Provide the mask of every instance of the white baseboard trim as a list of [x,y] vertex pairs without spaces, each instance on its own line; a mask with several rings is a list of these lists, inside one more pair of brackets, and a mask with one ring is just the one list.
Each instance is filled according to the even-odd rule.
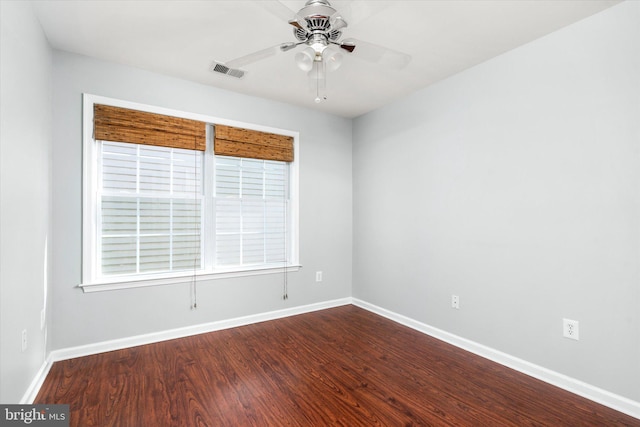
[[352,297],[352,304],[428,335],[495,362],[593,401],[636,418],[640,419],[640,403],[599,388],[578,380],[496,350],[423,323],[358,299]]
[[169,330],[52,351],[32,382],[20,403],[29,404],[33,402],[54,362],[137,346],[247,325],[340,306],[352,304],[470,352],[508,367],[636,418],[640,419],[640,403],[529,362],[415,320],[361,300],[349,297],[340,299],[274,311]]
[[53,362],[50,354],[41,366],[33,380],[25,393],[19,403],[22,404],[32,404],[36,397],[50,370],[52,366]]
[[351,297],[290,308],[241,317],[223,320],[180,328],[129,337],[51,351],[49,358],[53,362],[127,348],[180,338],[262,322],[335,307],[351,304]]

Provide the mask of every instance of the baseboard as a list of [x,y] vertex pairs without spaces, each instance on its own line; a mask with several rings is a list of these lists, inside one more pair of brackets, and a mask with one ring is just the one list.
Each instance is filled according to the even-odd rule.
[[330,308],[345,305],[351,304],[351,297],[329,301],[252,315],[174,329],[91,344],[63,349],[55,350],[50,353],[50,358],[53,362],[127,348],[180,338],[262,322]]
[[636,418],[640,419],[640,403],[604,390],[586,383],[488,347],[412,319],[358,299],[352,297],[352,304],[433,337],[495,362],[593,401]]
[[25,393],[19,403],[22,404],[32,404],[36,397],[50,370],[52,366],[53,362],[50,354],[41,366],[33,380]]
[[352,304],[470,352],[508,367],[631,416],[640,419],[640,403],[515,357],[464,338],[455,335],[361,300],[349,297],[341,299],[213,322],[131,337],[52,351],[27,390],[21,402],[26,404],[33,402],[53,363],[58,361],[174,339],[267,321],[340,306]]

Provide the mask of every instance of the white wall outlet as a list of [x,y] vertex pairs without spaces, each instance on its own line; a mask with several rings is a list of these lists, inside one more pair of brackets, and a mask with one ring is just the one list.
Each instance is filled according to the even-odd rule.
[[459,309],[460,308],[459,303],[460,303],[459,298],[460,297],[456,295],[452,295],[451,298],[451,307],[455,309]]
[[316,282],[322,282],[323,278],[322,280],[322,275],[323,275],[322,271],[317,271],[316,274]]
[[579,322],[575,320],[563,319],[563,336],[567,338],[575,340],[579,340]]
[[21,336],[21,350],[22,352],[26,351],[27,347],[27,331],[26,329],[22,331]]

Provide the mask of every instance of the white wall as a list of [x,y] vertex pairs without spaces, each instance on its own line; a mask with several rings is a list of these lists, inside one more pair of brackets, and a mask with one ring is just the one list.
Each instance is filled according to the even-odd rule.
[[[60,349],[161,331],[348,297],[351,293],[352,265],[352,218],[350,208],[352,202],[351,153],[351,121],[333,116],[261,99],[236,94],[182,80],[72,54],[55,51],[54,55],[53,198],[53,328],[52,349]],[[289,300],[282,301],[283,274],[214,281],[197,286],[198,310],[190,310],[190,290],[187,284],[84,294],[77,286],[81,278],[81,165],[82,92],[217,117],[300,132],[300,259],[303,269],[289,274]],[[315,283],[316,270],[323,270],[323,283]]]
[[[18,403],[23,397],[33,379],[45,361],[46,327],[41,330],[40,315],[46,304],[49,272],[47,265],[50,223],[51,125],[52,53],[32,10],[30,2],[2,1],[0,5],[1,29],[0,62],[1,66],[0,89],[0,363],[0,403]],[[27,330],[27,350],[21,351],[21,330]]]
[[[464,72],[354,121],[354,297],[628,398],[640,400],[640,2],[628,1]],[[562,338],[562,317],[580,321],[580,342]],[[460,310],[451,309],[451,294],[460,295]]]

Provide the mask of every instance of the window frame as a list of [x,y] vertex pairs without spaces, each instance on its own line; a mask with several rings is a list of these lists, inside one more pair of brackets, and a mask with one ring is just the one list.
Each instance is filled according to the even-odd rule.
[[[83,125],[82,218],[82,275],[79,287],[88,292],[206,281],[210,280],[298,271],[301,267],[299,261],[299,132],[263,126],[199,114],[180,111],[84,93],[83,98]],[[207,147],[204,154],[203,186],[204,198],[203,232],[201,237],[204,241],[206,236],[214,236],[213,201],[213,188],[214,162],[212,126],[219,124],[294,137],[294,160],[289,165],[289,178],[290,214],[288,220],[290,258],[289,263],[278,266],[247,266],[213,269],[212,254],[209,249],[212,245],[204,244],[201,270],[155,273],[108,277],[97,277],[99,259],[98,236],[98,196],[96,191],[99,181],[98,146],[93,136],[93,121],[94,103],[202,121],[207,123]]]

